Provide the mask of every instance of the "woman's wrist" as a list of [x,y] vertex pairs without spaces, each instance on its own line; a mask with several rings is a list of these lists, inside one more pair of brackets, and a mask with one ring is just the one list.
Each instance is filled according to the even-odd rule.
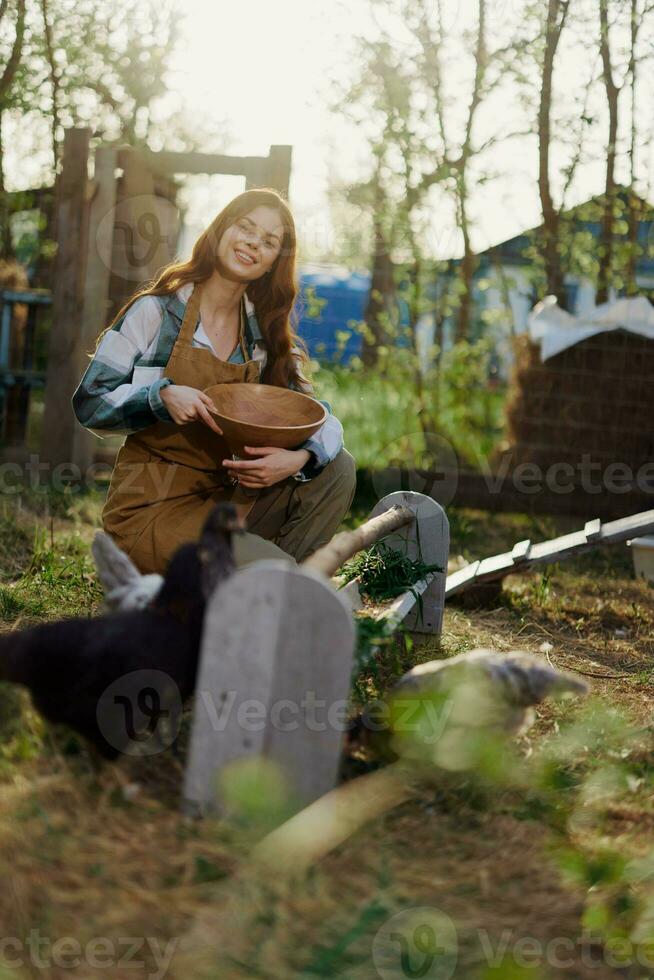
[[304,449],[299,449],[294,452],[299,462],[298,465],[298,470],[300,470],[310,461],[312,454],[308,450]]

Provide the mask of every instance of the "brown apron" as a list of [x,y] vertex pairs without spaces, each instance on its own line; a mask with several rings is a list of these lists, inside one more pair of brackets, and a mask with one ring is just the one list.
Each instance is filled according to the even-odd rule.
[[[221,461],[231,455],[226,442],[203,422],[196,421],[181,425],[159,421],[139,432],[128,435],[117,456],[102,517],[104,529],[135,562],[142,572],[163,572],[174,550],[185,541],[196,540],[206,517],[214,505],[221,500],[233,500],[244,518],[258,496],[247,496],[232,485]],[[181,328],[165,369],[165,374],[173,383],[203,390],[217,383],[259,383],[259,364],[249,358],[244,364],[234,364],[219,359],[210,350],[191,346],[200,310],[201,284],[197,283],[187,303]]]

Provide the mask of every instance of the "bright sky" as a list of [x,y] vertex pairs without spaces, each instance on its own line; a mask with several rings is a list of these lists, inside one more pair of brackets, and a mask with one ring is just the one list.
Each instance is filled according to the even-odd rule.
[[[352,35],[372,32],[368,0],[330,0],[329,4],[302,0],[249,0],[244,5],[216,0],[185,0],[187,41],[172,83],[189,101],[227,121],[231,136],[227,152],[265,154],[270,143],[293,144],[293,165],[290,195],[301,240],[316,249],[333,234],[326,199],[327,178],[330,170],[347,177],[362,174],[367,158],[365,141],[328,111],[331,79],[345,79],[351,71]],[[537,164],[535,140],[518,139],[499,146],[488,159],[499,176],[485,185],[473,187],[473,245],[479,250],[540,222],[540,209],[536,182]],[[582,36],[576,48],[571,42],[558,55],[556,83],[564,99],[566,89],[579,84],[580,75],[594,67],[584,63],[590,49]],[[191,220],[201,226],[240,186],[236,179],[215,180],[209,197],[196,184],[191,195]],[[460,253],[460,240],[449,205],[435,210],[432,238],[435,252],[443,257]],[[580,167],[570,198],[572,204],[602,191],[604,171],[600,147],[595,161]],[[445,0],[444,8],[454,30],[475,29],[476,0]],[[515,0],[496,0],[491,7],[491,30],[515,16]],[[488,126],[506,125],[506,102],[499,100],[495,112],[485,114]],[[447,68],[456,112],[456,63]],[[466,93],[460,104],[464,110],[468,86],[460,88]]]
[[[225,153],[265,155],[271,143],[293,145],[293,163],[290,196],[301,241],[313,255],[331,242],[333,232],[326,196],[329,173],[353,179],[367,173],[368,153],[363,135],[329,111],[329,101],[334,99],[334,79],[345,80],[352,71],[352,37],[360,33],[371,35],[379,25],[370,21],[369,0],[250,0],[243,4],[221,0],[184,0],[181,31],[185,36],[168,82],[192,118],[214,130],[225,122]],[[540,222],[540,210],[536,183],[537,163],[534,138],[508,141],[486,156],[499,177],[481,186],[472,182],[473,247],[480,249],[505,239]],[[194,178],[187,180],[185,194],[189,207],[189,242],[243,185],[239,178]],[[8,184],[16,188],[38,185],[39,155],[34,153],[34,133],[17,123],[7,127]],[[587,60],[597,51],[582,37],[576,42],[571,38],[558,57],[555,79],[560,101],[565,105],[568,89],[579,88],[579,79],[594,68]],[[442,257],[460,254],[460,239],[449,203],[436,204],[429,233],[434,253]],[[594,159],[580,168],[570,196],[570,204],[601,192],[603,180],[602,146],[598,146]],[[443,0],[449,28],[475,30],[476,0]],[[471,60],[453,58],[446,71],[454,113],[464,111],[469,89],[457,79],[458,66]],[[512,100],[501,96],[491,110],[484,108],[482,140],[501,124],[511,129],[507,106]],[[491,27],[499,28],[515,19],[518,0],[493,0]],[[646,107],[641,132],[651,131],[652,109],[644,84],[641,99]],[[554,152],[553,171],[565,161]],[[43,145],[47,147],[47,121],[43,119]],[[643,170],[652,175],[651,158]],[[524,129],[524,118],[515,124]]]
[[[345,174],[352,172],[365,148],[352,145],[352,135],[341,128],[325,107],[333,92],[329,79],[344,77],[348,71],[348,54],[352,32],[367,27],[360,0],[332,0],[328,5],[300,0],[250,0],[244,4],[217,2],[213,0],[185,0],[184,11],[188,40],[170,82],[192,104],[201,104],[206,115],[213,110],[218,118],[225,119],[230,135],[226,152],[249,155],[266,155],[271,144],[292,144],[293,154],[290,196],[300,236],[318,248],[332,233],[326,197],[328,171],[335,166]],[[209,219],[243,184],[236,178],[214,178],[209,185],[222,200],[208,202]],[[191,200],[191,220],[202,225],[207,182],[195,180],[196,190]]]

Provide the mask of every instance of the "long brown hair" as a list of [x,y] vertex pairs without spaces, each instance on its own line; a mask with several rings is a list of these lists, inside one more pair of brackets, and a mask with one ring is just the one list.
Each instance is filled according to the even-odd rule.
[[[216,216],[208,227],[196,240],[189,260],[170,263],[159,274],[155,280],[136,292],[119,311],[107,329],[111,329],[137,299],[145,295],[162,296],[171,294],[188,282],[202,282],[210,278],[216,268],[216,259],[219,243],[225,231],[238,220],[258,206],[263,205],[277,210],[281,215],[284,231],[279,254],[268,273],[247,285],[247,295],[254,305],[267,352],[266,366],[261,379],[263,383],[284,387],[294,384],[301,390],[307,389],[308,361],[304,345],[296,333],[294,305],[298,289],[295,264],[296,254],[296,235],[294,221],[287,202],[272,188],[265,187],[248,190],[238,195]],[[299,359],[291,352],[294,347],[300,352]]]

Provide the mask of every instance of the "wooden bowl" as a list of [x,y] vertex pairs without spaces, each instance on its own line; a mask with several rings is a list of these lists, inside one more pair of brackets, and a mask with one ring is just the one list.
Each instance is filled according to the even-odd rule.
[[308,396],[288,389],[267,385],[251,383],[229,383],[213,385],[204,391],[216,405],[215,417],[232,452],[237,455],[244,455],[243,446],[268,447],[295,449],[318,430],[327,418],[327,411],[318,401]]

